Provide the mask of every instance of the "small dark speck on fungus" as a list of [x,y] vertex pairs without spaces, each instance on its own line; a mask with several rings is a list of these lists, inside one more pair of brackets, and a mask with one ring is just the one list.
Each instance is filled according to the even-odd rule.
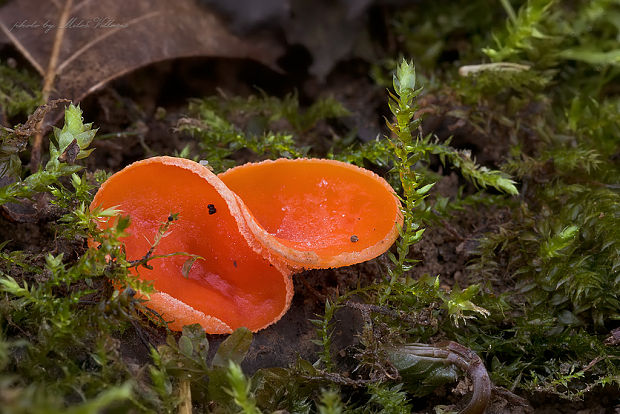
[[212,215],[216,213],[216,209],[214,205],[212,204],[208,204],[208,209],[209,215]]
[[350,238],[351,242],[354,242],[352,243],[358,242],[359,239],[357,235],[352,235]]

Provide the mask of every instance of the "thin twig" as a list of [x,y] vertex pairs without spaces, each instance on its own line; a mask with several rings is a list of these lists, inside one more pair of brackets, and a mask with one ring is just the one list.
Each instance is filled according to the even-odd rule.
[[179,385],[179,393],[180,403],[178,407],[178,414],[192,414],[192,403],[191,390],[190,383],[188,379],[181,379]]
[[522,408],[524,413],[531,413],[534,411],[528,400],[522,397],[518,396],[512,392],[504,388],[498,386],[492,385],[491,388],[493,394],[500,397],[504,399],[514,406]]
[[[72,8],[73,0],[66,0],[64,7],[62,10],[59,20],[58,28],[56,32],[49,61],[48,66],[43,79],[42,98],[44,102],[48,102],[54,84],[60,51],[63,40],[67,22]],[[30,165],[31,172],[35,172],[38,168],[41,160],[41,150],[43,139],[43,134],[44,118],[37,125],[37,131],[35,135],[31,154]]]
[[72,6],[74,0],[66,0],[64,7],[61,14],[53,45],[49,62],[44,78],[42,93],[43,99],[47,101],[53,88],[54,79],[55,79],[59,55],[65,32],[67,23]]
[[152,257],[153,253],[158,246],[162,239],[168,235],[168,230],[173,223],[177,219],[177,215],[171,213],[168,217],[166,221],[160,226],[154,240],[146,254],[140,259],[134,260],[129,261],[130,267],[135,267],[136,269],[140,265],[148,269],[152,270],[152,267],[148,266],[148,262]]
[[42,67],[25,46],[20,41],[8,27],[1,23],[0,24],[0,29],[13,46],[17,49],[42,76],[45,74]]
[[301,281],[305,288],[314,296],[322,302],[326,302],[324,301],[327,300],[327,296],[321,293],[309,284],[309,283],[302,272],[301,274],[297,275],[296,278]]
[[316,375],[312,375],[300,374],[300,377],[305,379],[309,381],[320,381],[318,382],[326,381],[345,386],[360,387],[377,382],[373,379],[354,379],[341,375],[341,374],[318,370],[317,369]]
[[374,312],[407,322],[411,323],[413,325],[429,325],[431,324],[430,320],[422,317],[418,317],[412,316],[403,311],[394,310],[386,307],[372,304],[368,304],[350,301],[346,301],[344,305],[351,308],[356,309],[362,312]]
[[148,352],[150,352],[150,349],[154,347],[152,343],[145,337],[140,327],[136,321],[130,318],[130,322],[134,328],[140,340],[145,347]]
[[599,362],[605,358],[601,356],[598,356],[595,358],[588,364],[583,368],[582,372],[584,372],[584,373],[590,369]]

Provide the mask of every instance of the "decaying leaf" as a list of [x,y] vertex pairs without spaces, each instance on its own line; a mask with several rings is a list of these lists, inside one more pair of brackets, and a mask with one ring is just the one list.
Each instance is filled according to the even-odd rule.
[[57,217],[58,211],[50,202],[51,196],[46,193],[40,193],[29,199],[19,199],[14,203],[6,203],[0,206],[0,214],[9,221],[15,223],[35,223]]
[[12,0],[0,9],[0,30],[30,62],[41,75],[45,76],[52,53],[57,31],[64,31],[55,68],[55,81],[52,97],[64,97],[78,101],[111,80],[140,67],[159,61],[181,57],[202,56],[212,56],[238,58],[250,58],[272,66],[281,51],[277,43],[254,37],[249,41],[231,34],[216,16],[193,0],[179,0],[172,2],[164,0],[134,0],[130,1],[110,0],[77,0],[73,2],[66,24],[58,25],[66,0],[42,1],[34,0]]
[[365,29],[368,8],[379,1],[369,0],[267,0],[262,1],[242,0],[231,2],[227,0],[200,0],[203,4],[208,4],[226,16],[235,30],[242,33],[251,33],[264,28],[282,31],[289,45],[300,44],[307,48],[313,58],[308,72],[323,80],[339,61],[355,56],[367,57],[368,51],[363,47],[367,33]]
[[612,330],[609,337],[606,338],[604,344],[612,346],[616,346],[620,345],[620,328],[615,328],[617,329]]
[[58,161],[65,162],[69,164],[73,164],[75,162],[80,151],[80,148],[78,144],[77,139],[74,139],[66,148],[58,158]]
[[434,345],[422,344],[412,344],[386,347],[387,354],[392,364],[398,369],[404,380],[406,385],[410,387],[412,392],[423,395],[439,384],[450,382],[456,378],[455,366],[465,372],[472,382],[472,396],[468,404],[460,413],[465,414],[480,414],[484,413],[489,403],[491,395],[491,382],[487,371],[481,358],[469,348],[452,341],[445,341]]

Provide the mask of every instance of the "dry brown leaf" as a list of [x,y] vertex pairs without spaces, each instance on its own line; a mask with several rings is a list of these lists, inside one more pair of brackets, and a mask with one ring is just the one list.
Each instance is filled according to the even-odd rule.
[[57,32],[64,29],[58,24],[65,4],[71,4],[58,55],[52,97],[64,97],[78,101],[111,80],[137,68],[159,61],[181,57],[210,56],[254,59],[272,67],[281,50],[279,45],[266,39],[242,39],[230,33],[222,22],[212,13],[192,0],[75,0],[72,4],[62,0],[13,0],[0,9],[0,30],[44,77],[48,68]]

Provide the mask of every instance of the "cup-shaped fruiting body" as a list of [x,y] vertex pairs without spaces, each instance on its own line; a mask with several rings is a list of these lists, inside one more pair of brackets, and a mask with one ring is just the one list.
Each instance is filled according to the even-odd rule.
[[[162,315],[171,329],[180,330],[185,324],[200,323],[208,333],[227,333],[241,326],[257,331],[279,320],[290,305],[293,292],[291,274],[303,268],[324,268],[344,266],[372,259],[387,250],[398,236],[398,228],[402,223],[400,204],[391,187],[381,178],[367,170],[337,161],[312,159],[266,161],[237,167],[217,176],[201,165],[185,158],[157,157],[134,163],[110,177],[101,187],[90,207],[117,208],[131,219],[127,237],[122,238],[128,260],[139,260],[151,249],[161,224],[174,212],[179,218],[155,248],[157,257],[147,263],[153,268],[138,267],[139,277],[153,282],[156,293],[150,295],[148,306]],[[180,252],[202,257],[193,263],[189,272],[183,270],[188,258],[182,255],[158,257]],[[102,227],[114,224],[100,223]]]
[[242,325],[256,332],[278,320],[289,308],[293,290],[289,271],[272,263],[250,247],[243,233],[248,233],[235,195],[207,168],[190,160],[168,157],[155,157],[135,163],[116,173],[101,186],[90,207],[115,207],[130,217],[129,235],[123,239],[128,260],[139,260],[149,250],[160,226],[171,213],[178,213],[178,219],[158,245],[155,254],[160,255],[183,252],[204,258],[194,262],[187,276],[183,276],[183,266],[189,257],[177,256],[153,259],[149,263],[153,270],[142,267],[138,268],[140,278],[152,281],[157,293],[151,296],[147,306],[160,313],[165,320],[174,320],[168,327],[179,331],[184,324],[200,323],[208,333],[227,333]]
[[398,227],[402,225],[403,219],[399,201],[390,185],[382,178],[370,171],[344,162],[322,159],[280,159],[273,161],[244,164],[217,175],[239,198],[247,208],[241,209],[250,228],[265,252],[284,259],[286,263],[294,269],[307,268],[327,268],[345,266],[369,260],[385,252],[398,237]]

